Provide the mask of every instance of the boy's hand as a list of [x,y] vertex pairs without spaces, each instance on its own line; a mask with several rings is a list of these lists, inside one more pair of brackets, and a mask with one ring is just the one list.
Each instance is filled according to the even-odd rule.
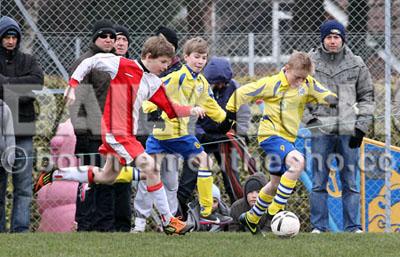
[[65,91],[64,92],[64,100],[67,106],[69,106],[73,104],[76,98],[75,95],[75,88],[71,87],[67,87]]
[[198,117],[199,118],[204,118],[206,115],[205,110],[203,108],[199,107],[193,107],[191,110],[191,115],[194,116]]

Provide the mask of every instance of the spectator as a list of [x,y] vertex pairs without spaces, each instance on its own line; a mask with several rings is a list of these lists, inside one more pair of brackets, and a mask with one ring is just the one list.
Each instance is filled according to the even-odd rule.
[[[262,173],[256,173],[249,176],[246,180],[243,187],[244,196],[233,203],[230,210],[230,215],[233,219],[233,222],[229,226],[229,231],[247,231],[247,228],[241,224],[240,224],[239,220],[239,216],[243,213],[249,211],[253,207],[256,202],[258,194],[262,187],[263,187],[267,184],[267,180],[266,176]],[[258,225],[261,231],[270,231],[269,227],[267,223],[266,217],[262,217]]]
[[339,103],[336,108],[330,108],[318,105],[309,107],[308,112],[305,113],[303,120],[309,127],[313,127],[311,150],[313,154],[319,158],[312,158],[313,185],[310,198],[311,212],[311,222],[313,229],[312,233],[320,233],[328,230],[328,198],[327,185],[331,163],[327,162],[330,155],[339,155],[343,160],[343,168],[339,171],[342,187],[343,218],[344,230],[348,232],[362,232],[360,221],[360,191],[356,181],[359,157],[359,148],[372,120],[374,109],[374,91],[369,71],[361,58],[353,54],[346,44],[346,34],[344,26],[335,20],[328,20],[320,26],[321,46],[311,52],[311,56],[316,65],[315,78],[325,85],[338,95]]
[[[32,90],[41,90],[44,77],[43,72],[33,55],[22,53],[19,48],[21,41],[21,30],[16,21],[9,17],[3,16],[0,20],[0,38],[1,42],[0,51],[0,99],[3,99],[9,106],[13,115],[15,138],[17,149],[16,153],[16,158],[12,175],[13,187],[13,206],[11,218],[11,232],[28,232],[30,221],[30,208],[32,197],[32,158],[25,158],[33,156],[33,143],[32,139],[35,134],[35,123],[34,98]],[[7,187],[7,176],[3,173],[1,177],[1,184]],[[3,216],[1,222],[1,231],[5,230],[5,217]],[[6,190],[2,190],[0,198],[4,200]]]
[[[101,138],[101,119],[106,97],[111,79],[109,73],[94,69],[86,76],[82,82],[84,84],[89,84],[92,86],[84,86],[76,88],[76,101],[70,108],[71,119],[77,139],[75,150],[75,154],[80,158],[81,165],[89,165],[102,166],[103,161],[98,153],[98,149],[102,143]],[[76,220],[78,224],[78,231],[114,231],[114,208],[113,185],[94,184],[87,186],[81,183],[78,188],[77,206],[76,213]],[[93,56],[98,53],[110,53],[115,51],[114,47],[116,36],[114,25],[110,20],[100,20],[95,23],[92,30],[92,42],[86,52],[75,61],[71,68],[72,72],[85,59]],[[86,196],[84,202],[80,196],[84,194]]]
[[201,222],[200,217],[200,206],[199,202],[197,198],[188,204],[188,217],[187,222],[194,223],[194,231],[201,231],[218,232],[226,230],[228,226],[232,221],[232,219],[229,215],[230,210],[226,203],[222,201],[220,190],[214,183],[212,189],[213,202],[212,209],[212,213],[219,218],[220,222],[219,224],[213,224],[205,223]]

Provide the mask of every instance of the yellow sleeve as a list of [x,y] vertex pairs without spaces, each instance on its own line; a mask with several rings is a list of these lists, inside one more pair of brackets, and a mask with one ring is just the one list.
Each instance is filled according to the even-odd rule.
[[317,104],[315,103],[324,104],[329,104],[331,103],[327,101],[327,99],[332,98],[337,98],[337,95],[325,87],[323,86],[316,80],[312,77],[310,75],[307,79],[309,84],[310,90],[309,98],[307,102]]
[[133,167],[127,166],[122,168],[120,173],[116,179],[115,179],[114,183],[130,183],[132,181],[133,177]]
[[150,113],[157,110],[158,107],[153,103],[149,101],[144,101],[142,105],[143,112],[146,113]]
[[207,116],[209,117],[216,122],[220,123],[224,120],[226,116],[225,112],[211,95],[212,95],[210,91],[211,90],[208,84],[207,83],[206,87],[200,97],[200,101],[198,102],[199,106],[203,108],[205,111]]
[[237,112],[241,105],[252,102],[258,99],[262,99],[273,96],[273,86],[269,85],[268,76],[255,82],[250,83],[236,89],[230,98],[226,106],[226,110],[233,112]]

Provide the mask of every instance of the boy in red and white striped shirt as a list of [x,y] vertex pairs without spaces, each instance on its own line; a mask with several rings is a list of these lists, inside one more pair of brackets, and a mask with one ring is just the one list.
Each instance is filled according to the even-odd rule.
[[135,136],[137,129],[138,113],[143,101],[148,100],[154,103],[167,114],[169,118],[190,116],[191,115],[204,117],[205,113],[203,109],[199,107],[183,106],[174,104],[167,98],[162,81],[156,76],[167,69],[174,54],[174,47],[162,36],[150,37],[144,44],[141,59],[137,61],[107,53],[102,53],[86,59],[74,71],[69,82],[69,87],[65,92],[65,99],[68,106],[75,100],[75,88],[92,69],[97,69],[108,73],[111,77],[111,82],[107,94],[102,119],[102,144],[99,149],[100,153],[107,156],[104,168],[89,166],[84,166],[64,168],[41,174],[35,188],[37,190],[54,180],[70,180],[91,183],[112,184],[115,180],[123,166],[134,162],[135,165],[146,179],[147,189],[153,198],[156,206],[162,217],[165,233],[170,234],[185,234],[192,227],[173,217],[170,212],[164,188],[160,178],[159,170],[153,158],[146,154],[142,146]]

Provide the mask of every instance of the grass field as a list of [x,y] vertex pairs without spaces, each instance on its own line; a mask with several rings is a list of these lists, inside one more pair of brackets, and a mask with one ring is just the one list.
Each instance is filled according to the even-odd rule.
[[125,256],[137,256],[141,257],[156,256],[192,256],[196,257],[221,256],[240,256],[259,257],[263,256],[276,257],[280,256],[285,257],[301,256],[308,257],[318,256],[335,257],[353,257],[377,256],[381,257],[400,256],[400,234],[324,234],[320,235],[308,234],[301,234],[292,239],[280,239],[271,234],[265,236],[253,236],[247,233],[192,233],[185,236],[168,236],[157,233],[133,234],[111,233],[80,233],[58,234],[31,233],[27,234],[0,234],[0,257],[16,256],[20,257],[31,256],[55,256],[110,256],[114,257]]

